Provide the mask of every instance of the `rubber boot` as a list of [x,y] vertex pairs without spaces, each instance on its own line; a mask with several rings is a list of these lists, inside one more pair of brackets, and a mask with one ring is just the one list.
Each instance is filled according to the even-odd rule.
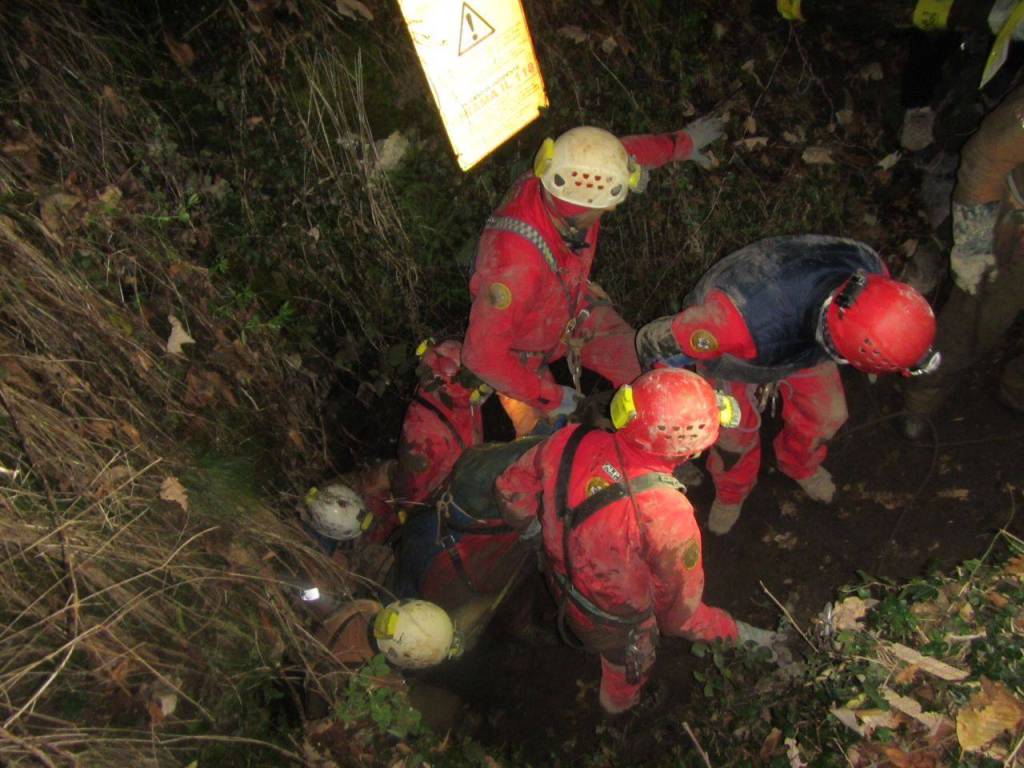
[[715,534],[722,535],[728,533],[738,520],[742,509],[742,503],[731,504],[723,503],[716,499],[711,506],[708,522],[708,530]]
[[824,503],[832,503],[835,494],[836,488],[829,470],[819,466],[814,474],[796,481],[804,491],[811,499]]

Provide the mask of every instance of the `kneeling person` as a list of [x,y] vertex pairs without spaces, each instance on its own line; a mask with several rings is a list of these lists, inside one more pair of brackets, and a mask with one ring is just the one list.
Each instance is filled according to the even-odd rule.
[[654,661],[658,633],[698,640],[737,639],[737,622],[727,613],[702,602],[704,578],[700,532],[682,486],[672,477],[672,468],[709,448],[718,436],[721,416],[718,397],[707,382],[690,371],[669,368],[650,371],[619,390],[612,402],[614,434],[577,425],[568,426],[526,452],[496,480],[495,491],[506,521],[520,531],[540,533],[549,585],[559,601],[562,618],[590,651],[600,653],[602,666],[600,704],[609,713],[623,712],[637,703]]

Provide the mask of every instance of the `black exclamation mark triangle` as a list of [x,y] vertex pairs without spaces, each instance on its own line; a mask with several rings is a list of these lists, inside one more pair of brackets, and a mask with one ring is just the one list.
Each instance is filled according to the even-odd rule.
[[488,37],[496,30],[476,11],[467,3],[462,4],[458,55],[461,56]]

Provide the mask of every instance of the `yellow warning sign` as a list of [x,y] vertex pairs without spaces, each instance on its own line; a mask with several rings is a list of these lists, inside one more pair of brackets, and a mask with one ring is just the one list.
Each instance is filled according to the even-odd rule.
[[462,10],[462,17],[463,21],[459,41],[459,55],[466,53],[477,44],[493,34],[494,28],[467,3],[463,3]]
[[467,170],[537,117],[548,101],[532,41],[520,0],[398,0],[460,168]]

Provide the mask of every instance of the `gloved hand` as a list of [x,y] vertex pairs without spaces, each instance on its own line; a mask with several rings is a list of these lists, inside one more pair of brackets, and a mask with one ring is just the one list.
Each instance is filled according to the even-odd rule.
[[573,387],[561,386],[562,392],[562,398],[559,406],[546,414],[551,421],[558,416],[567,416],[571,415],[575,412],[581,398],[579,394]]
[[780,666],[792,663],[793,659],[792,654],[785,644],[784,639],[779,633],[759,628],[742,621],[736,620],[738,635],[737,643],[741,648],[751,643],[760,648],[766,648],[770,653],[770,661]]
[[952,210],[954,243],[950,256],[951,271],[955,282],[960,289],[971,295],[976,295],[979,286],[996,267],[996,260],[993,251],[993,234],[998,215],[999,203],[968,205],[953,203]]
[[700,118],[690,123],[676,134],[677,145],[674,160],[692,160],[706,170],[713,166],[712,159],[701,152],[703,148],[720,138],[724,132],[725,121],[720,117],[713,116]]
[[742,646],[750,642],[759,647],[770,648],[776,634],[772,631],[759,628],[742,621],[737,620],[736,622],[738,633],[738,643]]
[[[639,360],[643,370],[648,370],[659,360],[665,360],[681,354],[681,350],[672,330],[672,322],[675,316],[669,315],[650,322],[640,328],[637,333],[635,344]],[[680,362],[678,367],[689,363],[689,357]]]
[[528,525],[519,536],[520,540],[525,541],[529,541],[537,537],[541,532],[542,528],[539,519],[533,518]]

